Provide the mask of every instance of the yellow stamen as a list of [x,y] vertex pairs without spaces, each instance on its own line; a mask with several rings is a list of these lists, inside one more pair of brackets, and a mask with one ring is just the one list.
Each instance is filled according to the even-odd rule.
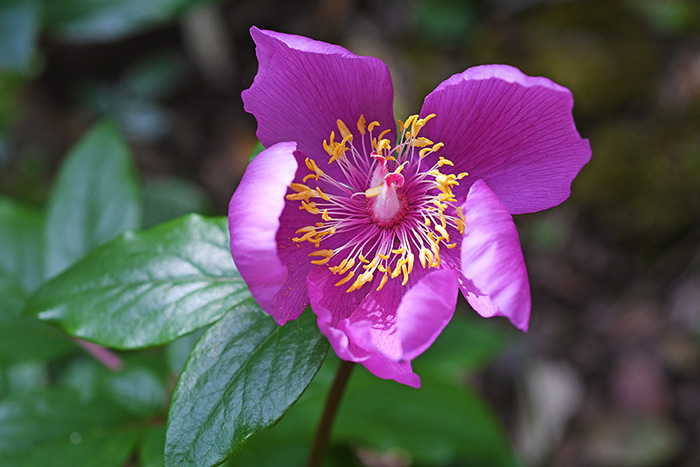
[[342,120],[338,119],[337,121],[337,125],[340,132],[342,136],[344,141],[352,141],[353,136],[351,132],[350,132],[348,128]]
[[321,191],[320,187],[316,187],[317,196],[318,196],[327,201],[330,201],[330,199],[326,194]]
[[380,282],[380,284],[376,290],[379,291],[383,288],[386,283],[388,279],[388,274],[386,273],[385,272]]
[[361,135],[364,136],[366,132],[365,129],[366,125],[366,121],[364,115],[362,114],[359,119],[357,125],[357,127]]
[[339,286],[351,280],[354,275],[354,271],[350,271],[350,273],[342,279],[335,284],[335,286]]

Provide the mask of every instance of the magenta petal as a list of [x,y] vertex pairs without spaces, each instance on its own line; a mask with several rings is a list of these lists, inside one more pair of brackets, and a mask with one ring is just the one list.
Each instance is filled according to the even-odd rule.
[[526,331],[528,327],[531,305],[529,282],[516,227],[509,212],[496,195],[483,180],[477,180],[471,187],[463,207],[466,223],[466,228],[461,247],[461,269],[466,281],[461,284],[462,292],[472,307],[483,317],[505,316],[519,329]]
[[[258,124],[257,136],[265,147],[281,141],[297,141],[299,150],[320,162],[329,158],[323,148],[323,141],[329,139],[331,131],[335,131],[337,140],[341,140],[336,121],[341,118],[352,132],[357,133],[356,125],[362,114],[368,122],[376,120],[382,129],[395,128],[393,113],[393,88],[387,66],[378,58],[358,56],[341,47],[298,36],[262,30],[252,27],[251,34],[257,46],[256,50],[259,62],[259,70],[252,86],[243,93],[244,109],[256,117]],[[360,143],[356,137],[355,144]]]
[[[338,278],[325,269],[320,268],[310,273],[307,281],[310,300],[313,310],[317,314],[319,327],[328,338],[337,354],[343,359],[362,363],[366,368],[378,377],[394,380],[415,387],[420,386],[420,378],[412,372],[410,361],[429,347],[452,317],[455,308],[457,295],[457,281],[455,273],[449,270],[440,270],[429,273],[407,290],[397,279],[388,283],[381,291],[377,291],[378,279],[369,290],[347,294],[344,289],[332,285]],[[366,294],[363,299],[358,293]]]
[[498,196],[511,214],[539,211],[559,204],[569,197],[571,182],[592,156],[589,141],[581,138],[575,127],[572,115],[573,98],[569,90],[545,78],[527,76],[514,67],[503,65],[485,65],[471,68],[444,81],[426,98],[421,113],[422,117],[435,112],[436,116],[422,131],[421,136],[446,144],[439,154],[455,162],[455,172],[467,171],[470,175],[454,190],[458,197],[463,196],[472,182],[482,178]]
[[428,274],[405,294],[397,311],[397,329],[403,352],[403,359],[412,360],[426,350],[435,340],[452,318],[456,305],[458,288],[455,273],[450,270],[440,270]]
[[294,154],[297,145],[292,142],[282,142],[274,145],[260,153],[249,165],[229,204],[229,227],[231,239],[231,252],[235,263],[242,277],[250,288],[252,294],[260,306],[282,325],[288,318],[281,316],[274,304],[275,295],[285,282],[287,275],[287,268],[279,258],[276,239],[276,235],[280,225],[279,218],[284,208],[287,188],[292,181],[297,169],[297,164]]

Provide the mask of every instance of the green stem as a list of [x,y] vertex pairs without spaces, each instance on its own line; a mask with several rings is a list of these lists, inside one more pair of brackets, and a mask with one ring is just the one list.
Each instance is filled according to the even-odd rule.
[[308,464],[309,467],[321,467],[327,447],[332,426],[339,404],[355,363],[342,360],[339,366],[325,404],[322,415],[317,428],[311,453]]

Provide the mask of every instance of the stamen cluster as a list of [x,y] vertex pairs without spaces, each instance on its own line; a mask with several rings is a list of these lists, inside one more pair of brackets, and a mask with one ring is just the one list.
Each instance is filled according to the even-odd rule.
[[[376,120],[367,125],[363,115],[356,124],[362,144],[353,145],[354,135],[343,121],[338,120],[337,125],[341,140],[336,142],[335,130],[322,145],[330,157],[328,164],[337,164],[343,179],[336,179],[320,168],[312,158],[306,158],[305,164],[309,172],[300,183],[292,183],[286,199],[300,202],[299,208],[319,217],[317,223],[299,228],[292,240],[296,243],[310,242],[316,249],[309,254],[311,264],[328,265],[330,272],[343,277],[334,285],[339,286],[353,281],[346,292],[356,291],[374,280],[376,274],[382,274],[376,290],[381,290],[389,279],[402,277],[401,286],[406,285],[414,268],[416,256],[422,268],[438,268],[441,264],[440,247],[451,249],[459,246],[458,242],[450,242],[450,232],[464,235],[465,219],[452,190],[467,173],[442,173],[439,168],[455,165],[441,155],[426,171],[422,167],[424,159],[440,150],[444,144],[418,136],[421,129],[435,114],[422,118],[413,114],[405,122],[399,121],[400,138],[395,146],[385,137],[391,130],[384,130],[374,137],[373,132],[380,124]],[[321,244],[335,236],[346,241],[332,248],[321,248]]]

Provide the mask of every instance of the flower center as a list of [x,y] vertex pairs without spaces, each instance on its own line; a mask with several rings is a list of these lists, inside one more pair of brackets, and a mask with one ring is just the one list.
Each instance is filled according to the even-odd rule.
[[[449,249],[457,247],[458,243],[450,243],[450,234],[464,234],[465,221],[452,190],[466,174],[441,173],[440,168],[454,164],[442,156],[426,169],[422,167],[424,158],[440,150],[444,145],[418,136],[421,128],[436,115],[432,114],[422,119],[414,114],[404,122],[399,121],[400,138],[394,147],[384,136],[391,130],[386,130],[373,138],[373,130],[380,125],[375,121],[367,125],[362,115],[356,125],[362,142],[353,145],[354,135],[341,120],[336,121],[342,141],[335,142],[335,131],[322,145],[330,157],[328,164],[337,164],[334,177],[328,174],[309,158],[304,162],[309,171],[300,183],[292,183],[286,199],[300,202],[299,209],[318,216],[318,222],[298,229],[292,241],[296,243],[310,242],[316,249],[309,254],[312,264],[327,265],[332,273],[343,276],[335,285],[339,286],[353,281],[347,292],[357,290],[381,275],[377,290],[381,290],[389,279],[402,278],[402,285],[406,285],[415,263],[416,255],[423,269],[441,266],[440,251],[442,247]],[[312,178],[317,183],[314,188],[305,184]]]

